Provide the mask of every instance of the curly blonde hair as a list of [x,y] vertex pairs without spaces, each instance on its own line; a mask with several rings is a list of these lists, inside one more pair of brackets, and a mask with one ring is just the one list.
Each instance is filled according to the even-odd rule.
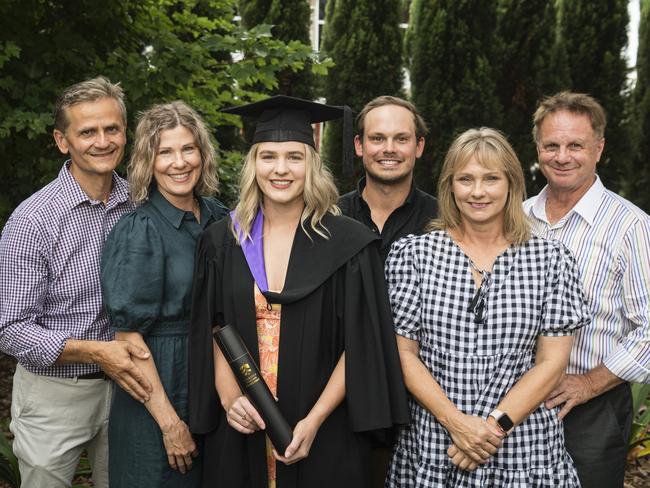
[[148,198],[153,176],[153,168],[160,141],[161,132],[173,129],[179,126],[187,128],[192,134],[200,152],[202,164],[202,171],[194,190],[195,195],[214,195],[218,190],[218,179],[216,169],[216,153],[209,133],[204,122],[197,112],[182,101],[174,101],[170,103],[156,105],[140,114],[135,136],[135,141],[132,155],[127,167],[130,197],[133,202],[137,204],[144,202]]
[[[340,215],[340,210],[337,205],[339,195],[331,172],[322,162],[321,158],[314,148],[304,143],[306,171],[303,198],[305,206],[301,216],[301,228],[309,236],[305,225],[308,220],[309,225],[314,232],[325,238],[329,238],[329,233],[322,223],[322,219],[328,212],[334,215]],[[240,174],[239,187],[239,200],[234,211],[235,218],[239,225],[240,231],[239,233],[231,225],[231,229],[238,243],[242,239],[249,239],[252,226],[258,211],[262,207],[264,196],[256,180],[256,159],[261,143],[257,143],[251,147],[246,157]]]
[[516,154],[504,135],[497,130],[485,127],[476,129],[470,129],[464,132],[456,138],[450,147],[446,155],[438,184],[438,211],[439,217],[428,224],[426,230],[441,230],[458,228],[461,223],[461,215],[455,201],[452,189],[453,177],[460,170],[474,157],[482,165],[488,167],[494,167],[504,172],[509,183],[509,194],[505,205],[504,222],[504,235],[513,243],[520,244],[530,239],[530,226],[523,210],[522,204],[526,197],[525,182],[523,170]]

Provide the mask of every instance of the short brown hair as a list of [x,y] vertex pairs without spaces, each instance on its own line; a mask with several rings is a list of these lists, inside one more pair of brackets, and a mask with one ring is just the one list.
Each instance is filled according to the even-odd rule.
[[131,198],[134,203],[141,203],[149,197],[149,190],[153,177],[153,167],[160,143],[161,132],[181,126],[189,130],[192,134],[201,156],[201,174],[193,192],[198,195],[212,195],[218,190],[218,180],[216,170],[216,153],[208,130],[199,114],[182,101],[175,101],[170,103],[155,105],[141,114],[136,130],[133,152],[127,167],[127,176]]
[[606,115],[603,108],[596,99],[587,94],[564,91],[542,99],[539,103],[533,117],[533,128],[532,132],[534,140],[537,144],[539,135],[539,130],[544,120],[549,114],[564,110],[574,114],[586,115],[589,118],[593,132],[598,139],[603,139],[606,126]]
[[356,121],[358,135],[363,141],[365,118],[370,111],[381,106],[392,105],[403,107],[412,113],[414,123],[416,138],[419,139],[425,136],[428,131],[428,129],[424,120],[419,114],[413,104],[406,100],[397,97],[385,95],[377,97],[366,104],[357,116]]
[[509,240],[516,244],[520,244],[530,239],[530,227],[522,205],[526,197],[525,180],[523,170],[516,154],[504,135],[496,129],[483,127],[476,129],[470,129],[464,132],[455,139],[446,154],[438,184],[438,198],[439,218],[430,222],[426,231],[452,229],[459,227],[461,223],[461,215],[454,198],[452,187],[454,175],[466,165],[474,156],[478,163],[485,166],[494,166],[505,173],[509,183],[509,194],[505,205],[504,226],[504,233]]
[[124,126],[126,126],[127,113],[124,101],[124,93],[119,83],[115,84],[111,83],[107,78],[100,76],[95,78],[83,81],[66,88],[56,102],[54,112],[54,122],[55,128],[64,133],[69,124],[66,109],[73,105],[84,102],[93,102],[103,98],[111,98],[116,101],[122,114]]

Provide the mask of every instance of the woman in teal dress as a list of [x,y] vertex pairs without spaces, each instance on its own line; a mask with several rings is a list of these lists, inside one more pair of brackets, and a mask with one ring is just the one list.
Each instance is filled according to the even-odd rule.
[[133,154],[128,166],[131,199],[138,205],[134,212],[123,217],[114,228],[106,241],[101,268],[101,278],[106,308],[117,339],[129,341],[152,353],[148,360],[134,360],[154,386],[149,400],[142,405],[121,389],[115,388],[109,423],[109,473],[111,488],[129,488],[198,487],[200,483],[200,447],[189,432],[187,425],[187,342],[195,245],[199,234],[210,224],[226,215],[227,209],[217,200],[203,195],[216,192],[215,153],[205,126],[197,113],[181,101],[152,107],[142,115],[138,124]]

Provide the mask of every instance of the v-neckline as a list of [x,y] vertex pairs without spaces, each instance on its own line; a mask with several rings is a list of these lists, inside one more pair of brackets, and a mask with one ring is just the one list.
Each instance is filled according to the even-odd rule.
[[[445,238],[450,242],[453,247],[457,249],[460,254],[465,260],[466,264],[465,269],[465,276],[469,276],[469,281],[472,285],[473,292],[476,293],[481,288],[481,284],[477,285],[472,272],[472,265],[473,261],[462,248],[446,230],[443,231]],[[484,271],[492,280],[492,285],[495,286],[496,282],[495,277],[501,273],[496,272],[498,267],[499,261],[509,255],[511,250],[515,248],[514,244],[510,243],[503,251],[496,256],[492,264],[492,267],[490,271]]]

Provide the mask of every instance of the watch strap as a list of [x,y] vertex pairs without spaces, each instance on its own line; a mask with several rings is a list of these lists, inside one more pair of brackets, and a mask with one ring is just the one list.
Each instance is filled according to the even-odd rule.
[[495,409],[488,415],[494,418],[497,423],[500,429],[507,435],[512,431],[514,427],[514,423],[510,418],[507,413],[497,409]]

